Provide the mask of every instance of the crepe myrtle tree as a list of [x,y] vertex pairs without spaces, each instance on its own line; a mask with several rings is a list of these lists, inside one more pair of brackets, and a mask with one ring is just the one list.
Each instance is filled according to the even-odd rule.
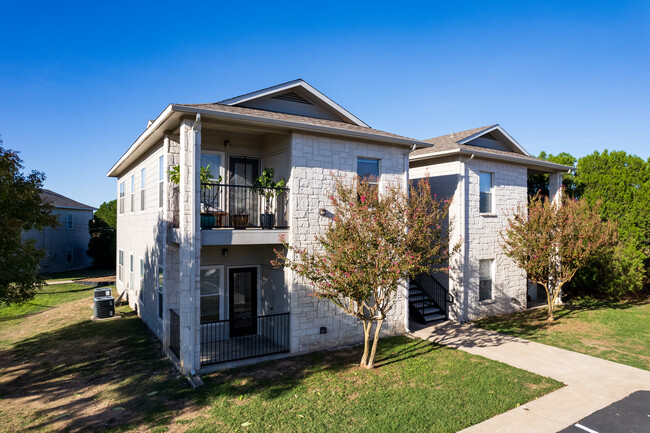
[[[329,300],[346,312],[363,322],[364,338],[364,350],[360,365],[366,368],[373,368],[380,330],[395,301],[395,294],[401,282],[407,277],[439,268],[448,258],[449,237],[450,227],[445,222],[450,203],[432,196],[428,181],[423,180],[410,189],[410,196],[398,184],[388,184],[379,193],[376,184],[370,183],[368,179],[335,177],[335,193],[330,198],[334,216],[327,230],[316,236],[313,249],[298,249],[286,244],[283,251],[276,250],[277,259],[272,262],[276,267],[287,267],[311,282],[316,297]],[[375,327],[371,351],[370,344],[373,323]]]
[[552,202],[538,192],[529,202],[528,207],[521,205],[510,218],[507,229],[501,233],[504,254],[513,259],[527,274],[528,279],[543,286],[547,292],[548,314],[547,321],[554,322],[554,307],[561,299],[562,287],[573,278],[578,269],[585,265],[590,259],[603,250],[611,248],[617,243],[616,223],[603,221],[599,215],[597,205],[592,207],[584,200],[571,199],[560,190],[559,199]]

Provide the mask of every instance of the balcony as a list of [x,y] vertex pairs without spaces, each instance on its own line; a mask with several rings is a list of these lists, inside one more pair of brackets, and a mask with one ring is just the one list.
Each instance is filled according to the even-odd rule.
[[288,210],[289,188],[269,188],[211,183],[202,183],[200,192],[201,198],[201,208],[200,223],[202,234],[202,245],[258,244],[274,244],[281,243],[284,237],[288,232]]

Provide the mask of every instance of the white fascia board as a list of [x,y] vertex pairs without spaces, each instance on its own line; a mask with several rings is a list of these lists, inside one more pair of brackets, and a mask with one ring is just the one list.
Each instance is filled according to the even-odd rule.
[[98,209],[96,208],[83,208],[67,206],[55,206],[54,209],[61,209],[72,210],[87,211],[92,212]]
[[568,166],[547,161],[539,160],[523,159],[517,156],[504,155],[478,151],[461,149],[453,149],[443,151],[430,153],[425,155],[419,155],[408,158],[412,161],[431,159],[435,159],[451,155],[474,155],[481,158],[490,159],[500,161],[506,161],[515,163],[521,165],[541,168],[552,169],[551,172],[564,172],[576,170],[574,169],[576,168]]
[[203,116],[214,117],[222,119],[267,126],[272,126],[288,129],[292,129],[311,132],[331,134],[353,138],[370,140],[378,142],[402,145],[413,147],[414,144],[420,147],[431,147],[432,144],[406,138],[392,137],[375,134],[371,132],[349,130],[290,121],[256,116],[247,114],[218,111],[189,107],[172,105],[173,112],[199,113]]
[[513,146],[522,152],[525,156],[531,156],[518,142],[503,129],[500,125],[497,124],[493,126],[477,133],[458,142],[460,144],[466,144],[475,139],[483,135],[493,131],[497,130],[501,133],[510,141]]
[[141,144],[154,134],[167,119],[171,116],[174,111],[171,104],[170,104],[138,138],[129,148],[107,173],[107,177],[116,177],[120,167],[138,150]]
[[364,127],[370,127],[368,125],[322,93],[301,79],[298,79],[293,81],[246,94],[233,98],[218,102],[223,105],[235,105],[274,94],[285,92],[293,88],[300,87],[312,95],[317,99],[356,125]]

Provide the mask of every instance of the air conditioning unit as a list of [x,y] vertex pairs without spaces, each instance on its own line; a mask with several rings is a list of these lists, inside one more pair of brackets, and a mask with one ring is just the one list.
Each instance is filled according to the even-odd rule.
[[114,298],[111,296],[105,296],[103,297],[98,297],[94,299],[94,317],[97,319],[102,319],[109,318],[114,316],[115,312]]
[[111,296],[111,289],[109,288],[97,288],[95,289],[94,290],[94,298],[97,298]]

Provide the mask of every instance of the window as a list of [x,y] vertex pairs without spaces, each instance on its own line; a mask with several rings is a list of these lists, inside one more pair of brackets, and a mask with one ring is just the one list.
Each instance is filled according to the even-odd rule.
[[66,228],[69,230],[73,229],[73,213],[69,212],[67,214],[67,221]]
[[140,205],[140,210],[143,211],[145,210],[145,189],[146,183],[145,168],[141,168],[141,174]]
[[223,285],[223,267],[203,267],[200,272],[201,307],[201,323],[207,323],[225,319],[225,303]]
[[491,173],[480,172],[479,175],[480,197],[480,213],[493,213],[493,174]]
[[67,247],[66,250],[66,263],[70,264],[71,263],[73,262],[73,247]]
[[124,206],[125,186],[123,181],[119,185],[119,214],[124,214]]
[[132,253],[130,256],[130,273],[129,288],[132,289],[134,288],[134,257]]
[[158,316],[161,320],[163,317],[163,309],[164,305],[163,290],[164,285],[163,272],[163,268],[162,266],[158,266]]
[[131,204],[130,211],[133,213],[135,209],[134,206],[134,186],[135,184],[134,179],[134,175],[131,175],[131,181],[130,200],[130,206]]
[[144,261],[141,257],[139,261],[140,266],[139,271],[140,280],[139,289],[139,293],[140,301],[144,303]]
[[380,176],[379,165],[379,160],[375,159],[363,158],[359,157],[357,160],[357,173],[360,179],[368,180],[369,183],[376,192],[378,192],[378,185]]
[[118,277],[119,281],[123,281],[124,258],[124,254],[123,250],[119,250],[118,253]]
[[492,258],[487,260],[479,260],[479,301],[482,301],[492,299],[493,273],[494,261]]
[[158,206],[159,208],[163,208],[163,197],[164,187],[163,183],[164,179],[164,156],[160,156],[159,159],[159,177]]

